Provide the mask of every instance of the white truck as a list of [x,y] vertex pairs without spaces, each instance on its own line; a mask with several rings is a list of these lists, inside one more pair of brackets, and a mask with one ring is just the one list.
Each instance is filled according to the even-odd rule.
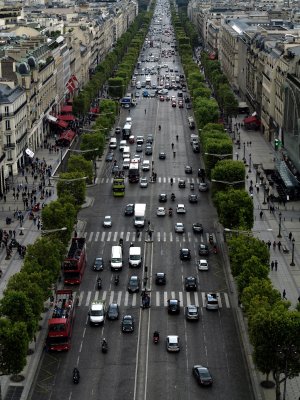
[[136,205],[135,203],[134,220],[134,226],[138,228],[140,228],[144,227],[145,223],[145,216],[146,208],[146,204],[141,204],[137,203]]
[[129,267],[140,267],[141,265],[142,260],[141,251],[141,247],[137,247],[133,246],[129,248]]
[[104,323],[105,313],[105,302],[103,301],[93,301],[91,304],[90,309],[88,315],[89,315],[89,319],[90,325],[96,326],[97,325],[101,325]]

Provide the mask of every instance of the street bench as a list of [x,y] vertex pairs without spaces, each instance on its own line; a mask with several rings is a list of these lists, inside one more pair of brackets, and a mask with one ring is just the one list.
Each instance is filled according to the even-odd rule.
[[289,250],[286,245],[282,245],[282,250],[284,254],[285,252],[285,254],[289,253]]

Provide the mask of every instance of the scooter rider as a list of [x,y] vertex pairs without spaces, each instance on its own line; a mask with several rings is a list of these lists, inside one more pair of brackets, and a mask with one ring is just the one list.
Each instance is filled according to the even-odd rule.
[[175,199],[176,198],[174,193],[172,193],[171,196],[171,200],[174,201]]
[[118,285],[119,283],[119,275],[115,275],[114,281],[115,285]]
[[153,338],[157,338],[159,341],[159,333],[156,329],[156,331],[154,331],[153,336]]
[[161,125],[158,126],[159,130],[160,132],[161,130]]
[[172,216],[173,210],[170,206],[169,211],[169,215]]
[[173,184],[173,178],[171,176],[170,181],[171,187]]
[[78,369],[75,367],[73,370],[73,382],[75,383],[79,383],[80,378],[80,374]]

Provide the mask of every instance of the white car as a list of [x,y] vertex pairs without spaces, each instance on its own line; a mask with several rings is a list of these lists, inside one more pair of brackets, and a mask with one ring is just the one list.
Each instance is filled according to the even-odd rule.
[[103,225],[106,229],[107,228],[112,226],[112,220],[111,216],[106,216],[104,218]]
[[164,216],[166,215],[166,211],[164,207],[158,207],[157,210],[157,216]]
[[199,272],[200,271],[207,271],[208,269],[208,261],[205,259],[199,259],[201,260],[197,260],[197,264]]
[[186,210],[184,204],[178,204],[176,210],[177,214],[185,214],[186,212]]
[[148,182],[147,178],[141,178],[140,181],[140,187],[143,188],[147,188],[148,186]]
[[178,233],[184,233],[185,230],[184,225],[183,223],[179,222],[178,221],[175,225],[175,232]]
[[172,352],[178,352],[180,351],[179,336],[175,335],[168,335],[166,339],[166,345],[167,351]]

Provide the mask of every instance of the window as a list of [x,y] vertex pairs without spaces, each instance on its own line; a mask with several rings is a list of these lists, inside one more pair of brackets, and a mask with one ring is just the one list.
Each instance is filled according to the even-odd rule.
[[11,120],[7,120],[6,122],[5,120],[5,124],[6,130],[11,130],[10,121]]
[[7,106],[5,106],[5,116],[8,116],[9,114],[9,107]]

